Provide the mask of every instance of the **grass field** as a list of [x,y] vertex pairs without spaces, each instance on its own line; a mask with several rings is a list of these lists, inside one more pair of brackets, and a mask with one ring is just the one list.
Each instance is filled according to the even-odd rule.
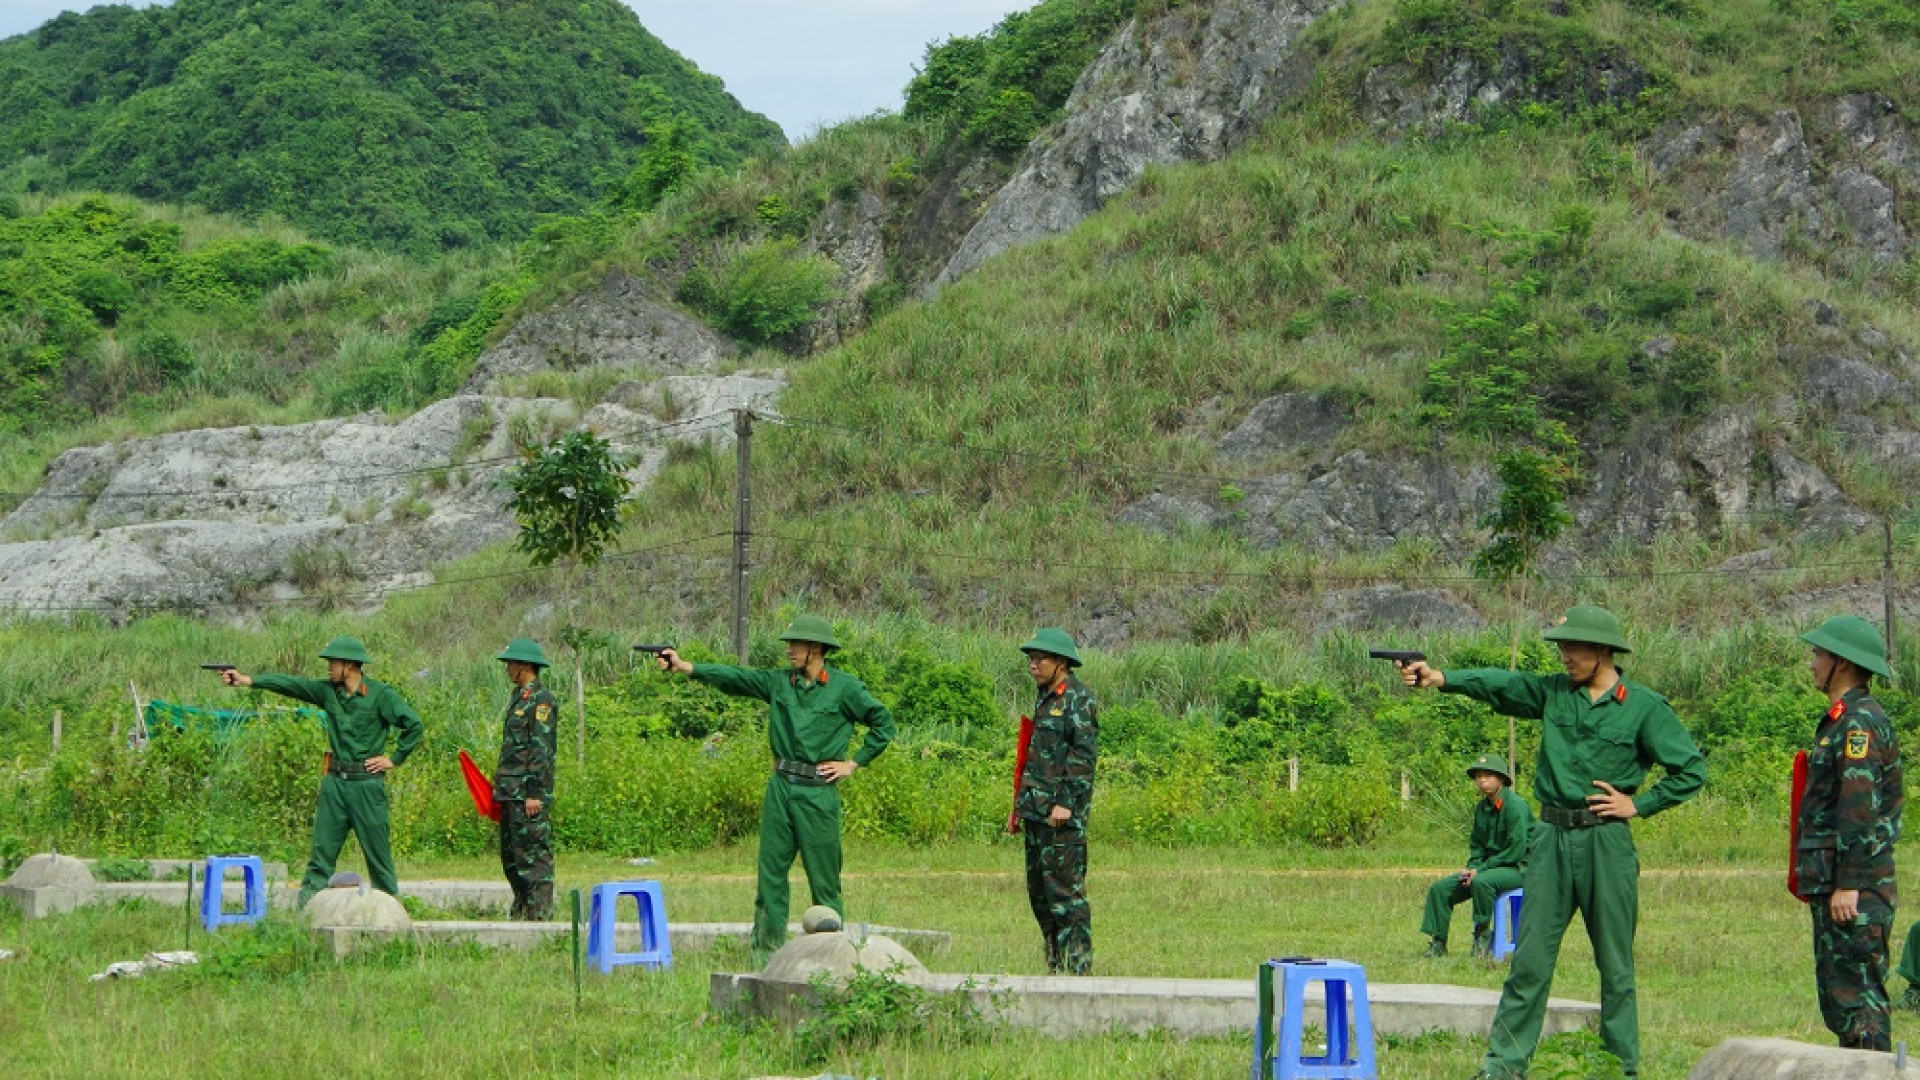
[[[398,946],[338,963],[320,955],[285,922],[226,930],[203,951],[201,967],[130,982],[88,984],[86,976],[113,961],[182,946],[182,912],[139,905],[88,909],[37,923],[0,913],[0,945],[25,954],[0,966],[0,1037],[9,1077],[411,1076],[748,1077],[829,1073],[888,1078],[1238,1077],[1246,1075],[1249,1040],[1114,1036],[1064,1042],[949,1023],[880,1044],[810,1056],[788,1033],[706,1013],[707,973],[747,967],[742,949],[679,953],[672,972],[590,976],[576,1010],[563,946],[521,955],[461,947]],[[1462,957],[1419,959],[1418,902],[1426,884],[1456,861],[1455,840],[1411,821],[1373,847],[1349,852],[1096,848],[1090,874],[1098,973],[1248,979],[1262,957],[1306,953],[1359,960],[1374,982],[1437,982],[1496,988],[1505,969]],[[1730,836],[1712,818],[1683,824],[1686,806],[1644,829],[1639,979],[1646,1080],[1680,1080],[1705,1050],[1730,1035],[1774,1035],[1827,1043],[1814,1004],[1806,918],[1773,866],[1774,837],[1761,822]],[[1010,843],[917,850],[853,844],[846,886],[851,919],[952,931],[952,951],[923,958],[934,970],[1033,974],[1044,967],[1020,880],[1018,847]],[[664,881],[672,919],[740,922],[751,918],[751,848],[668,857],[641,871],[612,858],[562,857],[561,889],[648,873]],[[1476,1070],[1484,1040],[1433,1035],[1380,1041],[1381,1075],[1389,1080],[1464,1080]],[[1570,932],[1555,995],[1595,1000],[1598,985],[1583,932]],[[1590,1039],[1550,1042],[1535,1063],[1535,1077],[1606,1076],[1586,1066]],[[498,867],[479,860],[402,865],[402,877],[495,878]],[[796,872],[796,910],[806,892]]]

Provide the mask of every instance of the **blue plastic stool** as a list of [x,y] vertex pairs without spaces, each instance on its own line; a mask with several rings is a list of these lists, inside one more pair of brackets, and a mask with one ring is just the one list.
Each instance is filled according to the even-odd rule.
[[[610,973],[615,966],[638,965],[665,969],[672,967],[672,949],[662,890],[659,881],[601,883],[593,888],[587,950],[587,961],[604,975]],[[617,908],[620,898],[632,895],[638,908],[642,947],[636,952],[619,952],[616,945]]]
[[[252,923],[265,919],[267,904],[265,873],[262,860],[257,856],[237,856],[209,856],[205,862],[201,902],[201,917],[204,928],[210,932],[222,925]],[[244,909],[238,912],[224,911],[223,888],[228,868],[241,870],[244,889]]]
[[[1322,960],[1295,957],[1265,961],[1258,971],[1258,1015],[1251,1080],[1378,1080],[1365,973],[1360,965],[1342,960]],[[1325,1056],[1307,1057],[1304,1053],[1303,1021],[1306,987],[1316,981],[1324,984],[1327,1048]],[[1280,1024],[1277,1054],[1272,1036],[1274,997],[1272,979],[1275,968],[1282,973]]]
[[1491,950],[1491,958],[1497,962],[1507,959],[1517,947],[1517,933],[1524,894],[1523,889],[1516,888],[1499,893],[1495,898]]

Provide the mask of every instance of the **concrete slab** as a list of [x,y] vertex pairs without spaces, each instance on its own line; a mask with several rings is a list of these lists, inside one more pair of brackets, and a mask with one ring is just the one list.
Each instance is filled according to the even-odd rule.
[[[570,922],[444,920],[414,922],[411,932],[415,940],[448,942],[469,941],[495,948],[530,949],[552,940],[566,938],[570,931]],[[674,951],[707,950],[723,939],[746,945],[752,928],[750,923],[669,923],[669,934]],[[943,951],[951,946],[951,934],[944,932],[874,926],[866,926],[866,932],[891,937],[904,943],[912,941],[916,950]],[[338,933],[325,928],[315,930],[339,957],[361,944],[373,944],[394,937],[362,931]],[[640,946],[638,925],[626,922],[617,928],[616,941],[621,948],[636,949]],[[799,924],[790,924],[790,933],[799,934]]]
[[[1053,1037],[1160,1030],[1187,1036],[1250,1036],[1257,1014],[1255,979],[1227,980],[1052,976],[981,976],[935,973],[914,982],[938,993],[967,992],[983,1017],[1009,1026],[1033,1029]],[[1376,1034],[1416,1035],[1433,1029],[1480,1037],[1489,1029],[1500,996],[1497,990],[1426,984],[1372,984],[1368,996]],[[772,982],[754,974],[714,973],[710,978],[710,1010],[733,1011],[793,1024],[809,1014],[812,988]],[[1550,1000],[1543,1035],[1555,1035],[1598,1024],[1598,1004],[1555,998]],[[1310,986],[1306,1022],[1324,1026],[1322,986]]]
[[[157,881],[180,881],[184,886],[186,869],[190,866],[200,867],[205,860],[167,859],[146,859],[152,878]],[[287,863],[270,860],[262,864],[269,881],[284,881],[288,875]],[[82,859],[90,868],[98,865],[99,859]]]
[[[30,918],[39,918],[89,903],[133,898],[176,907],[187,902],[188,884],[184,881],[156,881],[25,888],[0,884],[0,900],[12,901]],[[421,880],[401,882],[401,895],[416,897],[427,904],[443,909],[464,908],[484,912],[510,910],[512,894],[505,882],[479,881]],[[297,905],[299,883],[276,879],[270,869],[268,894],[269,908],[291,910]],[[244,886],[235,877],[223,884],[224,903],[236,906],[244,901]],[[201,886],[197,882],[192,894],[197,905]]]

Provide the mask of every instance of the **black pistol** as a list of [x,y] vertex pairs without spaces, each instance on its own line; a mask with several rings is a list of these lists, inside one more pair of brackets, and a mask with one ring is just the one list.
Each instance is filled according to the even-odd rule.
[[669,650],[676,650],[676,646],[669,644],[649,644],[643,643],[632,646],[635,652],[648,654],[657,658]]
[[1388,660],[1401,667],[1414,662],[1422,662],[1426,660],[1426,656],[1423,652],[1414,650],[1370,649],[1369,658],[1379,660]]
[[237,665],[229,663],[204,663],[199,666],[203,670],[218,672],[234,671],[238,670]]

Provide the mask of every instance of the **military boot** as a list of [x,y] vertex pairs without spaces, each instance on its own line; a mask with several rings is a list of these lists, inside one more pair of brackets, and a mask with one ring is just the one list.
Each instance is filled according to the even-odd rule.
[[1894,1003],[1895,1007],[1906,1010],[1920,1012],[1920,984],[1910,982],[1901,997]]
[[1428,946],[1423,954],[1424,958],[1441,958],[1447,956],[1447,944],[1444,938],[1435,937],[1431,939]]
[[1492,955],[1492,938],[1490,928],[1484,924],[1478,924],[1474,926],[1472,952],[1472,956],[1481,959],[1490,959]]

